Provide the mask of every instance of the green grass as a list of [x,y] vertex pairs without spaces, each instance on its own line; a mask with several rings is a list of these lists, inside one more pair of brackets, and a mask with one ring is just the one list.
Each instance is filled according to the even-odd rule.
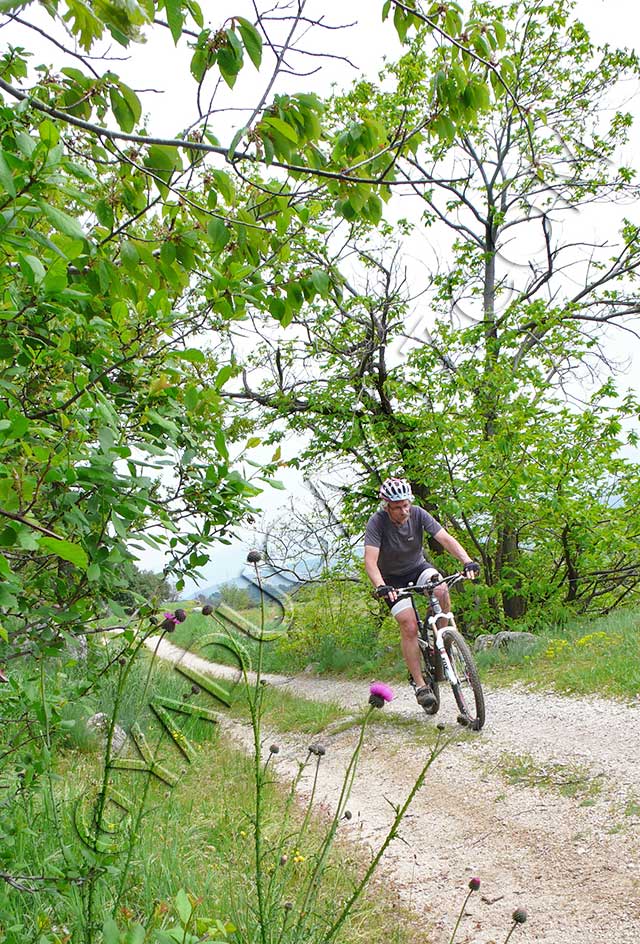
[[[160,745],[157,760],[178,779],[172,788],[152,777],[139,843],[134,847],[132,866],[116,910],[119,926],[132,928],[137,922],[149,930],[148,943],[154,939],[150,929],[170,926],[176,915],[176,897],[181,888],[188,893],[204,929],[219,921],[217,939],[231,942],[255,939],[255,871],[253,770],[251,760],[237,752],[219,733],[219,725],[181,715],[176,724],[195,748],[193,759],[186,759],[161,730],[149,704],[160,695],[210,708],[212,699],[205,691],[193,691],[188,680],[158,661],[149,674],[150,655],[142,651],[127,679],[126,694],[117,720],[128,728],[138,722],[153,752]],[[83,889],[63,877],[87,875],[88,865],[74,826],[74,812],[82,798],[93,796],[102,775],[99,744],[81,736],[82,718],[98,704],[103,711],[112,707],[118,667],[113,667],[113,681],[107,676],[98,700],[73,709],[78,721],[55,746],[52,776],[27,792],[13,811],[14,829],[3,838],[2,863],[11,875],[49,875],[48,887],[27,896],[0,882],[0,941],[12,944],[29,940],[41,944],[61,944],[62,940],[86,941],[81,918]],[[287,791],[268,776],[263,801],[266,816],[263,865],[274,891],[272,913],[274,942],[285,918],[298,921],[303,887],[317,859],[326,823],[313,815],[301,832],[303,816],[296,802],[291,805],[289,825],[281,832],[286,819]],[[336,904],[345,900],[369,862],[366,856],[339,835],[324,877],[319,901],[314,906],[308,940],[317,939],[335,916]],[[381,931],[391,944],[413,944],[412,923],[390,893],[378,887],[355,913],[339,938],[345,944],[363,944]],[[336,705],[313,703],[266,686],[264,723],[275,730],[314,733],[346,716]],[[104,916],[112,909],[122,858],[116,854],[106,862],[109,871],[98,880],[97,913]],[[121,770],[112,772],[112,785],[134,802],[140,797],[147,775]],[[238,700],[229,715],[245,717]],[[138,756],[130,741],[126,757]]]
[[640,691],[640,613],[636,610],[623,610],[597,620],[583,620],[572,622],[561,630],[550,628],[540,634],[534,648],[526,652],[510,650],[497,652],[489,651],[477,653],[476,657],[483,681],[490,685],[509,685],[517,681],[536,688],[580,695],[595,694],[612,697],[627,698],[635,697]]
[[546,762],[542,764],[527,753],[518,754],[505,752],[501,756],[498,764],[491,767],[491,773],[497,772],[510,785],[518,785],[553,792],[566,797],[578,798],[586,805],[600,794],[603,788],[602,777],[593,775],[588,768],[577,764],[563,764],[555,762]]

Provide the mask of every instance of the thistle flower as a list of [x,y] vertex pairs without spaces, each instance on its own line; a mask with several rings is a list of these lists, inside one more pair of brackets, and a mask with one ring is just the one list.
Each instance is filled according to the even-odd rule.
[[270,753],[273,754],[278,754],[280,750],[280,749],[279,745],[275,744],[271,744],[269,748]]
[[187,619],[187,614],[185,610],[180,608],[175,610],[174,615],[176,621],[182,623]]
[[308,752],[319,757],[325,756],[326,750],[322,744],[316,743],[312,743],[314,744],[309,745]]
[[248,552],[246,559],[248,563],[258,563],[262,559],[262,555],[260,551],[256,549],[253,549]]
[[469,882],[469,889],[472,891],[477,891],[480,887],[481,881],[480,883],[480,878],[476,877],[472,877]]
[[208,616],[212,614],[213,612],[213,608],[214,607],[209,604],[208,604],[202,607],[202,613],[204,616]]
[[524,924],[527,920],[527,914],[526,910],[522,908],[519,908],[513,911],[512,917],[513,921],[517,924]]
[[386,702],[390,702],[394,697],[393,690],[385,684],[380,682],[375,682],[371,684],[370,689],[369,704],[377,708],[382,708]]

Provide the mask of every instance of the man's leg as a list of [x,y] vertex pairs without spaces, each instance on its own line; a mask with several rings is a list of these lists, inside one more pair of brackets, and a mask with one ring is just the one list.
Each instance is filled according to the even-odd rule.
[[[442,584],[435,589],[435,595],[439,602],[444,613],[451,613],[451,606],[449,590],[446,584]],[[436,568],[428,567],[417,577],[416,586],[423,586],[429,582],[433,576],[437,576],[439,581],[443,578]],[[448,624],[448,620],[443,618],[438,620],[438,628],[443,628]]]
[[398,623],[401,635],[401,647],[404,659],[415,686],[417,700],[420,706],[427,709],[435,705],[436,699],[431,689],[426,685],[422,669],[420,650],[418,642],[418,625],[416,616],[411,600],[405,597],[400,599],[393,607],[391,611]]
[[406,601],[409,605],[398,612],[394,612],[395,606],[392,611],[399,625],[401,636],[401,648],[404,660],[417,688],[425,687],[425,682],[422,669],[418,639],[418,628],[416,616],[410,601]]

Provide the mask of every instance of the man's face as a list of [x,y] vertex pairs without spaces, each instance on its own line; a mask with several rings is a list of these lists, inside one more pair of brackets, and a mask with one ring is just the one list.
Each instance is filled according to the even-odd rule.
[[397,526],[405,523],[409,519],[411,503],[408,499],[403,501],[387,502],[386,508],[393,524]]

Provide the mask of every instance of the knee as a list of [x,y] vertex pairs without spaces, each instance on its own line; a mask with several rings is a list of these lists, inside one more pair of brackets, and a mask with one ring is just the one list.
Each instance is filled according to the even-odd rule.
[[449,612],[451,608],[450,599],[447,587],[445,586],[441,586],[436,589],[435,594],[442,608],[445,612]]
[[414,615],[413,618],[409,618],[398,620],[400,631],[403,638],[408,639],[413,639],[417,637],[418,631],[417,622]]

